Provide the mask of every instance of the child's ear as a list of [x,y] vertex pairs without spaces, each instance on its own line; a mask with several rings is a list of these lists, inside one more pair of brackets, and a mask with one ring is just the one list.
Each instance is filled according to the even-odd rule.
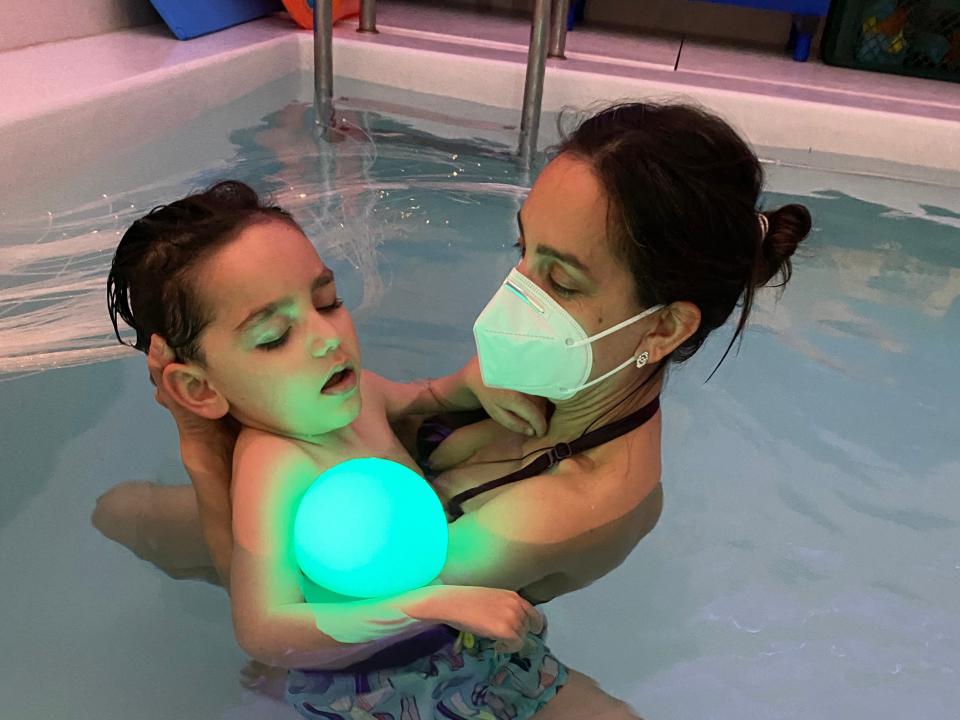
[[222,419],[229,411],[229,404],[225,397],[211,385],[202,369],[193,364],[174,362],[167,365],[163,370],[162,381],[166,390],[179,405],[199,416],[213,420]]

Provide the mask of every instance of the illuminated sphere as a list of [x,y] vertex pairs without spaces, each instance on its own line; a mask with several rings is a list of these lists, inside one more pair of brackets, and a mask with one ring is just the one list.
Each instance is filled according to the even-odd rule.
[[346,460],[320,474],[302,498],[294,521],[294,543],[296,558],[304,574],[316,584],[343,595],[367,598],[394,594],[424,586],[439,576],[446,560],[448,540],[447,522],[442,504],[425,479],[397,462],[376,458]]

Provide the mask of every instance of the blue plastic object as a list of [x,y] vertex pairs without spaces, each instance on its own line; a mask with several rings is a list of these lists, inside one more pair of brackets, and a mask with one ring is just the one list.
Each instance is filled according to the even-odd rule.
[[822,17],[826,16],[831,0],[705,0],[717,4],[727,4],[766,10],[788,12],[796,15]]
[[283,10],[281,0],[151,0],[152,4],[173,33],[179,40],[185,40],[220,30]]
[[583,23],[585,15],[586,0],[571,0],[568,10],[567,23],[567,28],[568,32],[573,30],[576,23]]
[[786,50],[793,53],[793,60],[804,63],[808,58],[813,39],[818,29],[820,19],[818,16],[794,15],[792,21],[790,34]]

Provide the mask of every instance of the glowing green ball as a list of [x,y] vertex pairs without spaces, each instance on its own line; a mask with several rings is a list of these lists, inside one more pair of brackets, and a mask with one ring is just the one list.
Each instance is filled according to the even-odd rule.
[[448,541],[447,523],[442,504],[427,482],[415,472],[397,462],[376,458],[362,458],[343,462],[320,474],[301,499],[294,521],[294,547],[297,560],[303,573],[316,584],[343,595],[368,598],[394,594],[424,586],[439,576],[446,560]]

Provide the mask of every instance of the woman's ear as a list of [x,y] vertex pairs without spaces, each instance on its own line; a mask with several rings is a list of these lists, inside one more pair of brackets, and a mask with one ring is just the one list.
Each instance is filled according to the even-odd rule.
[[229,413],[229,402],[208,380],[203,370],[194,364],[174,362],[168,364],[163,370],[162,381],[166,390],[175,401],[186,409],[202,417],[213,420],[222,418]]
[[655,315],[657,323],[637,347],[636,354],[645,351],[649,353],[649,363],[655,363],[665,358],[694,334],[700,326],[701,316],[699,308],[692,303],[684,301],[672,303]]

